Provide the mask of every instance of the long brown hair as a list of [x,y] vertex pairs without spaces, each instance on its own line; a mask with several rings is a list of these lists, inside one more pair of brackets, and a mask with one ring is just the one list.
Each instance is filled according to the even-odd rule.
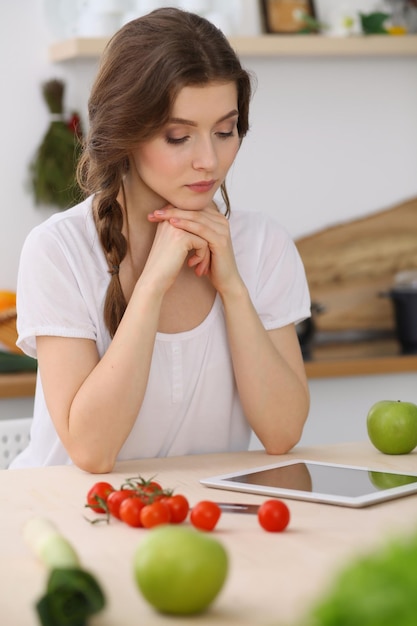
[[[168,121],[176,96],[183,87],[221,81],[237,84],[239,117],[237,126],[240,139],[247,133],[249,124],[248,115],[251,92],[250,76],[242,67],[238,58],[225,37],[212,23],[197,15],[173,8],[162,8],[127,23],[110,40],[103,54],[98,74],[92,89],[88,105],[89,119],[89,130],[78,166],[77,176],[80,187],[86,195],[95,194],[95,221],[100,241],[106,256],[111,276],[104,306],[104,319],[111,336],[115,333],[126,307],[126,303],[118,275],[119,266],[127,252],[127,241],[122,233],[123,213],[117,197],[122,187],[123,178],[129,168],[128,155],[138,144],[155,136]],[[224,183],[221,190],[228,214],[231,208]]]

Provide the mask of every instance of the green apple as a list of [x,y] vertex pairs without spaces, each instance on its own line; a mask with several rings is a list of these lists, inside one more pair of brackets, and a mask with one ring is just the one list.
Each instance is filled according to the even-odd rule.
[[374,471],[370,471],[369,474],[371,481],[376,488],[381,489],[388,489],[410,484],[417,482],[417,476],[407,475],[399,475],[391,473],[385,472]]
[[182,526],[164,525],[149,530],[137,548],[134,555],[134,574],[136,583],[146,600],[160,612],[175,615],[189,615],[202,612],[212,603],[222,588],[227,576],[228,568],[228,557],[224,547],[219,541],[197,530]]
[[374,446],[380,451],[386,454],[406,454],[412,451],[417,445],[417,405],[411,402],[395,401],[386,400],[375,403],[370,409],[367,416],[367,429],[369,437]]

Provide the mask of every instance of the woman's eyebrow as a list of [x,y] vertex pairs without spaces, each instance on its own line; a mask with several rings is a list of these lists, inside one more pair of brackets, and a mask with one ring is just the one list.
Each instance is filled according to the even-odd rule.
[[[182,118],[176,117],[172,117],[167,121],[171,124],[178,124],[191,126],[195,126],[199,125],[196,122]],[[217,124],[230,118],[238,115],[238,110],[234,109],[220,118],[215,122]]]

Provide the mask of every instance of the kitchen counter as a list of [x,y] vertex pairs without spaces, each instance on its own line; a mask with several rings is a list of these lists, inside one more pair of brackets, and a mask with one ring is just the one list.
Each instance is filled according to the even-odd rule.
[[[21,527],[32,516],[41,515],[51,520],[75,547],[84,566],[97,576],[108,598],[107,609],[91,622],[105,626],[138,626],[172,626],[173,618],[158,614],[145,602],[135,587],[132,572],[133,553],[148,530],[131,528],[115,519],[109,524],[91,524],[84,518],[94,516],[84,509],[85,495],[94,482],[104,479],[118,487],[126,477],[141,475],[146,478],[155,476],[162,484],[186,495],[192,505],[203,499],[260,504],[266,499],[261,496],[206,488],[199,483],[199,479],[216,474],[297,458],[417,473],[417,452],[401,456],[384,456],[366,442],[353,444],[295,448],[290,454],[277,458],[260,451],[140,460],[118,463],[114,472],[103,476],[87,474],[72,466],[0,471],[0,488],[4,502],[0,540],[0,578],[2,582],[0,613],[4,624],[34,626],[38,624],[33,605],[45,588],[46,572],[22,540]],[[223,513],[213,536],[224,544],[230,559],[230,572],[224,588],[208,613],[186,619],[187,626],[225,625],[295,624],[311,603],[325,592],[339,570],[356,555],[383,545],[392,536],[414,531],[417,526],[417,494],[381,504],[359,509],[292,500],[286,501],[292,513],[289,528],[281,534],[263,532],[254,515]]]
[[323,343],[311,348],[311,359],[305,361],[307,375],[309,379],[380,374],[400,373],[417,371],[417,354],[409,355],[401,354],[399,343],[393,338],[368,341],[357,341],[338,343]]
[[17,398],[30,397],[34,396],[36,381],[36,373],[32,372],[20,372],[18,373],[4,373],[0,374],[0,399],[9,398]]
[[[401,355],[398,342],[394,339],[390,338],[381,340],[337,343],[324,343],[313,347],[311,353],[311,359],[305,361],[307,375],[309,379],[381,374],[399,373],[417,371],[417,355]],[[6,398],[29,397],[35,394],[36,373],[18,373],[16,374],[0,374],[0,398]]]

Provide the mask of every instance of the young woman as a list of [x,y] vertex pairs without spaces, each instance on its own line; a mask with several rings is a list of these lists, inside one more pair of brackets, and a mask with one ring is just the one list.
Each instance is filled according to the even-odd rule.
[[[252,429],[270,454],[285,453],[298,442],[308,412],[309,394],[295,324],[309,315],[310,300],[303,267],[291,238],[271,219],[257,212],[231,211],[224,181],[247,131],[251,81],[222,33],[204,18],[167,7],[128,23],[112,39],[106,49],[89,101],[89,131],[77,173],[87,200],[67,211],[56,214],[29,234],[22,252],[18,284],[18,346],[38,360],[39,368],[31,442],[11,467],[73,463],[89,473],[110,472],[117,460],[247,449]],[[213,199],[219,190],[224,202]]]

